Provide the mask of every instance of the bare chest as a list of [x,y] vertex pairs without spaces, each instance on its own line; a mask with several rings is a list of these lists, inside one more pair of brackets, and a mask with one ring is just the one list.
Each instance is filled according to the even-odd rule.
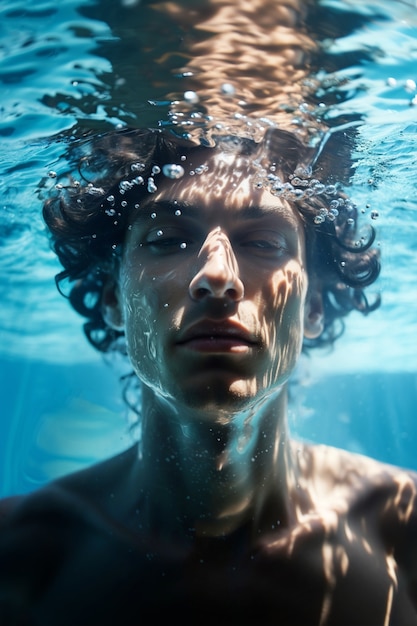
[[131,542],[117,536],[91,536],[79,546],[52,580],[36,609],[44,623],[79,624],[157,624],[177,616],[185,624],[235,625],[254,624],[305,625],[403,624],[409,626],[417,623],[416,614],[409,600],[394,560],[386,554],[377,540],[372,543],[362,537],[338,532],[327,532],[321,527],[310,526],[295,533],[271,535],[249,551],[238,541],[211,540],[186,548],[152,539],[148,542]]

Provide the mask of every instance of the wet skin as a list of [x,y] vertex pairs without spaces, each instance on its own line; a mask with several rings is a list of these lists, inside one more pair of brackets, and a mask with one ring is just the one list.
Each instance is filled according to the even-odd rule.
[[143,202],[125,242],[117,289],[118,309],[108,311],[110,322],[126,331],[129,355],[139,377],[148,388],[184,413],[192,408],[191,422],[206,412],[208,419],[216,420],[221,413],[235,412],[275,391],[285,383],[297,360],[302,342],[307,281],[303,227],[297,214],[285,203],[276,201],[268,191],[257,190],[250,183],[254,174],[242,158],[229,164],[227,156],[209,161],[207,174],[175,181],[162,181],[158,191]]
[[[114,459],[56,482],[26,498],[4,502],[0,552],[0,624],[157,624],[175,617],[188,624],[417,624],[416,529],[416,476],[365,458],[322,446],[305,446],[290,442],[286,424],[286,383],[298,359],[304,334],[312,337],[321,332],[322,318],[319,278],[307,273],[304,232],[300,218],[290,206],[252,185],[256,171],[242,158],[222,153],[187,165],[185,177],[177,181],[159,180],[157,192],[146,197],[129,229],[116,275],[108,279],[103,298],[103,311],[109,325],[125,330],[129,356],[143,387],[143,426],[141,443]],[[203,163],[208,169],[200,176],[187,173]]]

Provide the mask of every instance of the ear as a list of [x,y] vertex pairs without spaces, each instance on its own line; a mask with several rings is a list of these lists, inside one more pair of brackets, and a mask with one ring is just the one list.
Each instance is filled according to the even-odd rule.
[[120,331],[124,329],[124,323],[122,311],[120,294],[118,284],[114,277],[109,276],[104,285],[102,293],[101,304],[101,309],[103,318],[107,325],[116,330]]
[[308,339],[314,339],[320,336],[323,331],[324,325],[324,317],[322,291],[314,283],[309,288],[306,299],[304,317],[304,336]]

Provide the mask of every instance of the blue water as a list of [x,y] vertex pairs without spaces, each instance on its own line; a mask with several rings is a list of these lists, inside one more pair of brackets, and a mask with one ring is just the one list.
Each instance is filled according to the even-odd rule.
[[[175,54],[183,34],[162,17],[156,22],[147,2],[107,0],[88,1],[1,0],[0,7],[0,184],[2,196],[0,207],[0,370],[1,374],[0,463],[0,495],[32,489],[58,475],[113,454],[131,443],[115,374],[84,341],[80,320],[56,291],[53,278],[59,267],[48,246],[40,214],[39,181],[58,166],[66,142],[87,128],[105,129],[121,125],[154,125],[166,115],[165,94],[184,90],[182,81],[173,70],[179,62]],[[417,347],[417,87],[417,8],[410,2],[339,0],[319,3],[335,15],[334,35],[324,40],[323,66],[316,77],[332,82],[335,96],[327,114],[328,120],[361,116],[358,125],[359,138],[354,155],[355,168],[349,193],[363,209],[365,221],[375,209],[379,213],[375,223],[383,257],[383,272],[372,292],[381,292],[383,306],[368,319],[352,313],[345,333],[331,354],[317,354],[302,362],[292,396],[291,423],[295,435],[365,453],[390,463],[417,468]],[[156,62],[167,50],[173,52],[164,65]]]

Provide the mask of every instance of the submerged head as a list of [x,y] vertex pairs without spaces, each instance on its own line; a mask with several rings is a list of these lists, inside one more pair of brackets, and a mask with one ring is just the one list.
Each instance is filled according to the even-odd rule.
[[94,140],[79,164],[83,173],[88,160],[89,182],[71,184],[45,204],[44,215],[64,269],[57,279],[69,278],[73,283],[70,298],[75,309],[89,318],[85,328],[90,341],[100,350],[108,351],[124,337],[132,366],[143,383],[158,394],[194,406],[206,404],[242,406],[283,385],[292,372],[303,345],[308,347],[332,342],[339,333],[337,322],[352,309],[370,311],[363,289],[379,275],[378,253],[370,247],[372,238],[357,240],[355,208],[334,185],[319,181],[309,168],[310,152],[292,134],[272,130],[261,143],[229,136],[218,140],[214,148],[192,145],[155,131],[123,131]]

